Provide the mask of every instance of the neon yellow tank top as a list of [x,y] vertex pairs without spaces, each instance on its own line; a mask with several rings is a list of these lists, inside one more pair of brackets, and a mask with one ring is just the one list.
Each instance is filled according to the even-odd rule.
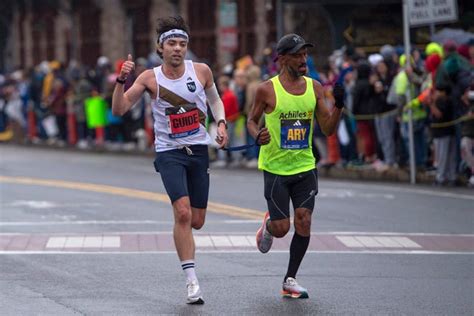
[[259,169],[280,175],[291,175],[311,170],[315,168],[315,159],[312,152],[313,119],[317,101],[314,92],[312,79],[308,77],[303,77],[306,81],[306,90],[304,94],[300,95],[293,95],[287,92],[283,87],[278,76],[271,78],[276,97],[275,109],[270,113],[264,113],[265,124],[270,133],[271,139],[270,143],[260,147],[259,162],[258,161]]

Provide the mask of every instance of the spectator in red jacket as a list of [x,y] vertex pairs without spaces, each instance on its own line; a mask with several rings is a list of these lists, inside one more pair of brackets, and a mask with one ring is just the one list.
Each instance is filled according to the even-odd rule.
[[[238,101],[237,97],[234,92],[230,88],[230,78],[227,76],[220,76],[217,81],[217,85],[222,101],[224,105],[226,121],[227,121],[229,141],[228,145],[229,147],[234,146],[236,141],[235,128],[236,122],[240,115]],[[236,166],[239,162],[236,158],[235,152],[228,152],[227,156],[225,151],[219,150],[217,155],[218,161],[214,163],[214,166],[220,167],[229,166]]]

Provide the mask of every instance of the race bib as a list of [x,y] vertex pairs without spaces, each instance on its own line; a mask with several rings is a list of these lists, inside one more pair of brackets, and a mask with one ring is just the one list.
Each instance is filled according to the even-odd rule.
[[165,113],[167,118],[168,126],[168,133],[169,137],[173,139],[186,137],[197,133],[200,127],[199,114],[198,110],[195,104],[187,104],[178,106],[166,108]]
[[309,139],[311,124],[311,119],[289,119],[285,120],[281,120],[281,149],[304,149],[309,147]]

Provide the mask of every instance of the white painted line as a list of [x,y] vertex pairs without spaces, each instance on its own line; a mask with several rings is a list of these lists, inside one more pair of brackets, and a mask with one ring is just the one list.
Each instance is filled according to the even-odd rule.
[[439,236],[468,237],[474,237],[474,234],[455,234],[433,233],[421,233],[399,232],[365,232],[349,231],[343,232],[345,231],[329,231],[325,232],[320,232],[310,234],[314,236],[321,235],[363,235],[368,236],[366,235],[377,236]]
[[102,240],[102,248],[119,248],[120,246],[120,237],[118,236],[109,236],[105,237],[105,235]]
[[[348,232],[340,231],[329,231],[325,232],[320,231],[311,233],[312,236],[330,236],[339,235],[344,236],[348,235],[353,236],[397,236],[425,236],[442,237],[446,236],[455,237],[474,237],[474,234],[464,234],[430,233],[423,233],[401,232],[368,232],[346,231]],[[172,235],[174,231],[167,231],[161,230],[159,231],[142,230],[138,231],[114,231],[106,232],[107,235],[139,235],[143,234],[168,235]],[[248,235],[250,239],[255,240],[255,231],[232,231],[232,234]],[[28,236],[32,235],[31,233],[9,232],[0,232],[0,236],[10,235],[15,236]],[[57,237],[57,236],[61,236],[65,233],[39,233],[36,235],[45,235]],[[196,232],[194,236],[208,235]],[[290,230],[289,234],[292,235],[294,231]],[[90,232],[90,234],[99,234],[96,232]],[[68,233],[68,235],[74,235],[74,233]],[[254,240],[252,244],[256,244]],[[83,235],[82,233],[77,235]]]
[[383,245],[376,241],[373,237],[367,236],[354,236],[355,239],[361,243],[366,247],[371,248],[379,248],[383,247]]
[[213,243],[210,237],[208,236],[194,236],[194,239],[196,247],[213,247]]
[[396,242],[400,244],[405,248],[422,248],[421,245],[418,244],[410,239],[406,237],[392,237]]
[[82,237],[67,237],[66,242],[64,246],[64,248],[82,248],[83,246],[84,240],[84,236],[80,236]]
[[50,238],[49,238],[47,243],[46,248],[63,248],[66,242],[66,237],[52,237]]
[[83,247],[84,248],[100,248],[102,245],[102,237],[100,236],[86,236],[84,240]]
[[[474,256],[474,252],[458,252],[436,251],[410,250],[386,250],[348,251],[329,251],[323,250],[319,251],[315,250],[308,250],[305,254],[333,254],[340,255],[338,254],[359,255],[467,255]],[[158,251],[136,252],[104,251],[99,252],[69,251],[47,251],[0,251],[0,255],[28,255],[32,254],[39,255],[37,254],[46,255],[69,255],[73,254],[82,255],[134,255],[165,254],[176,255],[176,251]],[[204,253],[243,254],[252,254],[261,255],[261,253],[256,250],[227,250],[223,251],[217,250],[195,250],[199,253]],[[288,250],[271,250],[270,254],[279,254],[288,255]]]
[[246,237],[247,236],[243,236],[229,235],[228,237],[230,240],[233,246],[238,247],[251,247],[253,246],[248,240]]
[[[11,221],[0,222],[0,226],[41,226],[82,225],[155,225],[159,224],[166,225],[172,225],[175,223],[172,221],[166,221],[144,220],[126,220],[122,221],[118,220],[101,221],[91,220],[89,221],[59,221],[27,222],[15,222]],[[211,221],[206,221],[206,224],[238,224],[259,223],[262,221],[258,220],[223,220],[215,221],[209,220]]]
[[403,246],[395,241],[392,237],[384,236],[374,236],[373,238],[378,242],[384,246],[382,247],[389,248],[402,248]]
[[337,239],[343,243],[346,247],[353,248],[362,248],[365,246],[353,237],[349,236],[336,236]]
[[224,220],[222,221],[206,221],[206,223],[216,223],[218,224],[222,222],[228,224],[239,224],[256,223],[261,223],[261,220]]
[[232,247],[232,244],[230,240],[224,235],[213,235],[215,236],[210,236],[213,243],[215,247]]

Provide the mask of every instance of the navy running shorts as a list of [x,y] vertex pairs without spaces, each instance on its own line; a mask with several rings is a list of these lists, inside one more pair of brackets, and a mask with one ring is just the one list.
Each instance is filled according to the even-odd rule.
[[204,209],[207,208],[209,189],[209,162],[208,149],[207,145],[193,145],[186,148],[165,151],[156,153],[156,157],[154,162],[155,170],[160,173],[164,185],[168,195],[172,203],[184,196],[189,196],[192,207]]
[[271,220],[278,220],[285,219],[290,217],[289,206],[290,198],[294,209],[301,208],[309,209],[312,212],[314,208],[315,198],[318,192],[318,185],[317,170],[315,169],[309,171],[287,176],[278,175],[265,171],[264,172],[264,194],[266,199]]

